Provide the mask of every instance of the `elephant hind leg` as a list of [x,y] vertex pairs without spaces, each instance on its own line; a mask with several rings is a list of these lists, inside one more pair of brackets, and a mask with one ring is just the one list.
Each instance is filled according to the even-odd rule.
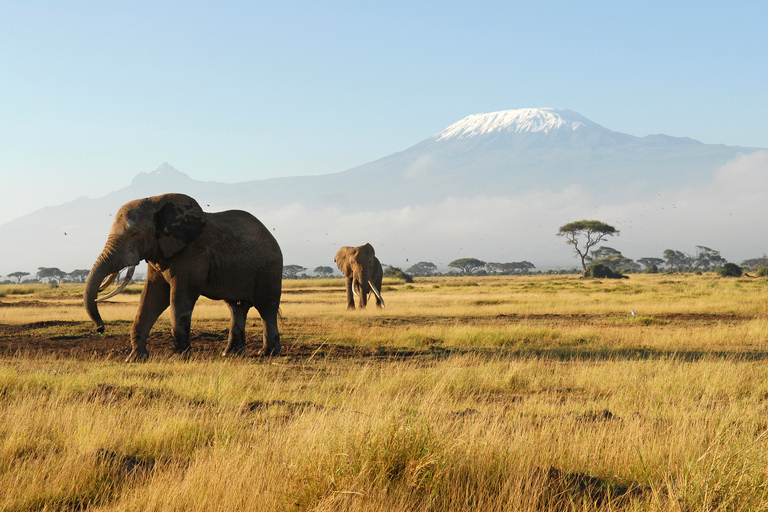
[[278,326],[278,321],[279,307],[269,307],[257,308],[262,319],[263,335],[263,341],[262,348],[258,351],[259,355],[268,356],[278,356],[281,352],[280,336]]
[[239,355],[245,352],[246,345],[245,328],[247,315],[251,305],[235,301],[226,301],[231,314],[230,328],[227,345],[221,356],[226,356]]

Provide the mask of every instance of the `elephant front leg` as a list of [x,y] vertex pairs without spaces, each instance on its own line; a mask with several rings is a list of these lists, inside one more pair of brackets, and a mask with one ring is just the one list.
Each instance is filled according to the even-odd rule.
[[244,353],[246,347],[245,328],[248,311],[252,305],[239,302],[231,302],[227,301],[231,315],[230,329],[227,346],[222,353],[222,356],[240,355]]
[[137,362],[146,360],[149,355],[146,344],[151,329],[160,315],[167,309],[170,303],[170,286],[150,266],[145,286],[141,297],[138,311],[131,330],[131,344],[132,350],[125,362]]
[[352,288],[353,284],[353,279],[348,277],[346,280],[347,310],[351,309],[354,310],[355,308],[354,296]]

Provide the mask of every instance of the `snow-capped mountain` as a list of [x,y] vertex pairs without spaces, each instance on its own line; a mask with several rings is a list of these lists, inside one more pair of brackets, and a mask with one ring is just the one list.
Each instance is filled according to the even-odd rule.
[[[244,208],[275,227],[288,263],[327,263],[336,246],[372,242],[375,246],[403,244],[402,252],[424,246],[424,252],[440,247],[440,241],[474,248],[472,253],[445,255],[452,260],[459,256],[485,257],[477,244],[464,243],[457,226],[488,242],[496,237],[488,220],[491,215],[510,229],[523,217],[533,214],[536,222],[551,213],[555,226],[542,227],[548,240],[560,224],[582,216],[594,216],[599,205],[638,204],[655,200],[661,192],[695,189],[711,185],[717,171],[738,158],[759,153],[760,149],[703,144],[692,139],[655,135],[639,137],[612,131],[570,110],[548,108],[532,108],[471,115],[403,151],[342,172],[318,176],[297,176],[230,184],[196,181],[165,163],[153,172],[141,173],[127,186],[98,199],[81,198],[55,207],[45,208],[0,226],[0,239],[13,242],[0,245],[0,274],[43,266],[58,266],[63,269],[90,268],[94,256],[102,249],[115,210],[131,199],[169,192],[184,192],[196,198],[206,211]],[[536,261],[535,254],[510,255],[509,261]],[[385,252],[382,261],[401,263]],[[518,210],[521,196],[529,199],[525,208]],[[439,261],[437,256],[425,254],[418,259]],[[416,222],[414,211],[425,218]],[[586,204],[590,212],[579,213]],[[435,226],[441,216],[446,223]],[[706,245],[706,239],[693,242]],[[569,213],[557,214],[557,208]],[[549,204],[547,198],[558,198]]]
[[579,185],[598,198],[630,195],[634,198],[652,195],[656,189],[706,181],[714,170],[742,153],[751,152],[755,149],[704,144],[690,139],[655,135],[638,137],[609,130],[572,111],[557,109],[521,109],[468,116],[435,135],[406,150],[340,173],[334,188],[337,194],[360,183],[377,184],[375,189],[394,193],[380,196],[383,203],[403,205],[439,201],[446,197],[463,197],[518,194],[525,191],[561,189],[569,185]]
[[455,138],[461,139],[481,136],[496,132],[511,132],[515,133],[532,132],[542,132],[546,134],[553,130],[574,130],[583,129],[590,125],[599,126],[575,112],[564,109],[540,108],[541,109],[529,108],[471,115],[455,123],[434,136],[433,140],[440,141]]

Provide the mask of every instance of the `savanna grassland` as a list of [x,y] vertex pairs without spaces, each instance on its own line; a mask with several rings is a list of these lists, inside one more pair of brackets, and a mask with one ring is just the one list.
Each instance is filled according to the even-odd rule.
[[483,511],[534,510],[768,510],[768,279],[725,279],[707,275],[634,275],[628,280],[585,280],[570,276],[422,278],[412,284],[384,280],[385,310],[346,311],[342,280],[285,281],[281,325],[284,355],[270,359],[254,357],[260,322],[251,313],[247,357],[220,359],[230,323],[224,304],[200,299],[193,318],[192,355],[188,360],[170,359],[169,320],[162,316],[149,340],[150,360],[142,364],[123,364],[140,286],[100,306],[108,332],[96,335],[82,308],[82,285],[4,285],[0,294],[0,510],[217,510]]

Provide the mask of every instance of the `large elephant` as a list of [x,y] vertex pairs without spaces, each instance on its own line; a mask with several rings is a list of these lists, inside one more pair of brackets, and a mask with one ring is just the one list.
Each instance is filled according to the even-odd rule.
[[260,221],[245,211],[233,210],[215,213],[205,213],[194,199],[182,194],[167,194],[132,201],[122,206],[116,215],[105,246],[89,273],[84,292],[84,305],[91,319],[96,323],[98,332],[104,332],[104,324],[97,308],[97,296],[106,277],[110,282],[118,272],[146,260],[148,265],[146,281],[131,332],[131,352],[126,361],[138,361],[148,358],[146,343],[149,332],[160,315],[170,306],[175,353],[184,354],[190,347],[191,314],[199,295],[228,303],[231,319],[228,343],[222,355],[239,354],[245,351],[245,325],[249,308],[255,307],[263,320],[263,345],[259,354],[278,355],[281,350],[277,320],[282,288],[282,253],[277,241]]
[[373,291],[376,297],[376,303],[378,307],[384,307],[384,302],[381,296],[381,289],[383,274],[382,267],[375,255],[374,248],[368,242],[364,245],[355,247],[346,246],[341,247],[335,255],[334,260],[346,279],[347,309],[355,309],[354,295],[359,296],[359,308],[366,308],[369,293]]

